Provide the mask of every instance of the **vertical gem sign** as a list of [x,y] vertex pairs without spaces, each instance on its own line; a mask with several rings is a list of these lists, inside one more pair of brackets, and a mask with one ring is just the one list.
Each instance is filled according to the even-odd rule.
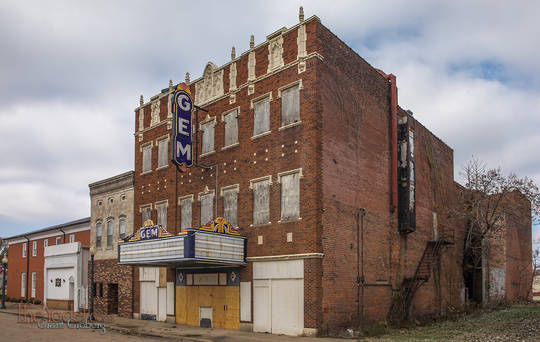
[[174,124],[173,127],[173,136],[171,150],[172,160],[176,165],[180,166],[184,165],[190,167],[193,165],[192,119],[193,102],[191,97],[189,88],[183,83],[177,86],[178,87],[173,96],[171,104],[172,108]]

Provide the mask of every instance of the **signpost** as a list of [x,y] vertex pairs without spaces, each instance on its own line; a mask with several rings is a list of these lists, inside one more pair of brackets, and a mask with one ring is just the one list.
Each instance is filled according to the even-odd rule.
[[192,129],[192,111],[194,106],[190,90],[183,82],[177,86],[177,90],[173,94],[171,106],[173,117],[173,137],[171,140],[171,159],[174,164],[181,168],[190,167],[193,165],[193,152]]

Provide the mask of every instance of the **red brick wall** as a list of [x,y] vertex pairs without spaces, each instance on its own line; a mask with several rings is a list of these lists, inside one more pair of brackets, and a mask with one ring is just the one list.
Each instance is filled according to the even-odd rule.
[[[112,300],[109,296],[109,284],[118,284],[118,316],[132,318],[133,308],[133,293],[134,267],[128,266],[119,266],[116,259],[108,260],[94,260],[94,283],[102,283],[103,289],[102,297],[96,290],[96,296],[94,299],[94,309],[96,313],[103,314],[112,314],[109,310],[109,305]],[[135,284],[139,285],[137,280]],[[90,279],[90,272],[88,277]]]
[[[29,270],[27,275],[28,279],[28,298],[38,299],[43,301],[44,289],[43,290],[44,282],[43,276],[44,264],[44,241],[47,240],[50,247],[56,244],[56,237],[60,237],[63,242],[63,234],[59,232],[56,236],[45,238],[39,238],[35,240],[30,236],[29,248],[27,246],[27,256],[29,259]],[[21,297],[21,274],[27,272],[27,258],[22,258],[22,246],[24,242],[9,245],[8,283],[7,294],[10,298],[27,298],[25,293],[25,297]],[[87,247],[89,244],[89,229],[73,233],[75,236],[75,242],[81,242],[81,245]],[[32,298],[31,293],[32,281],[31,274],[36,271],[36,296]],[[37,241],[37,249],[36,256],[32,256],[32,247],[33,241]],[[71,235],[67,229],[66,243],[69,243],[69,235]]]

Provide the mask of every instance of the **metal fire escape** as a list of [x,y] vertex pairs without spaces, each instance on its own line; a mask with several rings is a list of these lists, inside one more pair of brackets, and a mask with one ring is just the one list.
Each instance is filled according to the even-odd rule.
[[453,231],[446,231],[439,239],[427,241],[427,243],[421,258],[417,266],[414,276],[411,278],[404,278],[402,285],[403,295],[403,308],[406,318],[409,318],[409,309],[411,306],[412,301],[416,292],[422,285],[428,281],[432,273],[433,265],[437,263],[441,255],[444,248],[449,245],[454,244]]

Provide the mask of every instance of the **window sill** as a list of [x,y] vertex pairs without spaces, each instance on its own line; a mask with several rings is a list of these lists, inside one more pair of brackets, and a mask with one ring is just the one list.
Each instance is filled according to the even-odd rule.
[[284,126],[279,127],[279,129],[277,130],[281,131],[291,127],[294,127],[299,125],[303,122],[301,120],[290,124],[288,124]]
[[140,174],[141,176],[144,175],[149,174],[153,171],[151,170],[147,171],[145,171]]
[[156,171],[168,168],[169,167],[168,163],[167,165],[159,166],[161,167],[156,168]]
[[257,135],[251,137],[251,140],[254,140],[259,138],[270,134],[271,133],[271,129],[270,131],[264,132]]
[[213,151],[207,152],[200,155],[200,158],[208,156],[216,153],[216,152],[214,149]]
[[237,142],[235,143],[221,148],[221,152],[222,151],[233,148],[237,146],[239,146],[239,142]]
[[298,222],[302,220],[302,218],[300,217],[298,218],[290,219],[278,220],[278,223],[285,223]]
[[254,224],[250,224],[250,227],[261,227],[268,226],[272,224],[271,222],[267,222],[269,223]]

